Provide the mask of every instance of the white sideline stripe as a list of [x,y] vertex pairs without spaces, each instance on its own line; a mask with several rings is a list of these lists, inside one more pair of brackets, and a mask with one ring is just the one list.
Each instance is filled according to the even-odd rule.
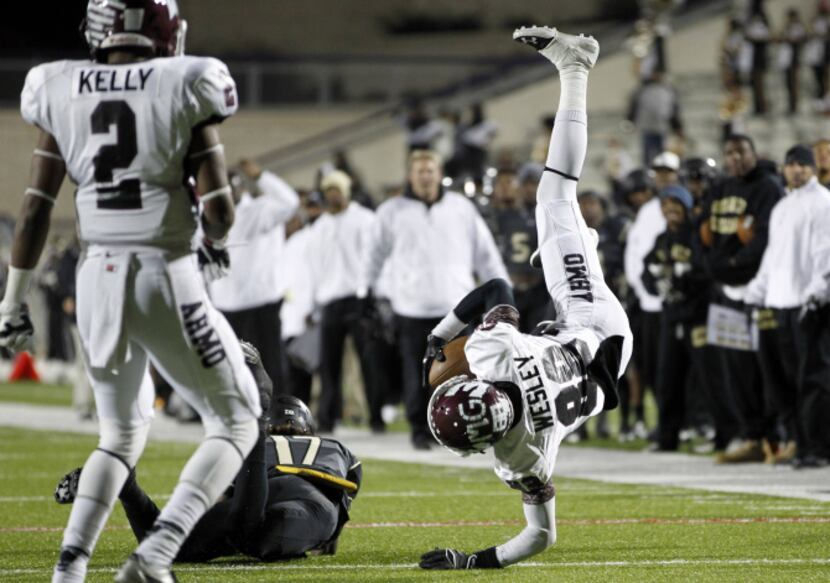
[[[641,561],[597,561],[543,562],[526,562],[513,565],[509,568],[554,569],[580,567],[624,567],[659,566],[714,565],[726,566],[735,565],[830,565],[830,558],[799,558],[797,559],[700,559],[647,560]],[[293,571],[310,570],[318,571],[339,570],[379,570],[412,569],[418,568],[416,563],[394,563],[390,564],[358,564],[346,565],[342,564],[270,565],[228,565],[174,566],[174,572],[203,572],[289,570]],[[22,568],[20,569],[0,569],[0,575],[15,575],[49,573],[53,569],[37,568]],[[111,567],[88,568],[88,572],[96,573],[113,573],[118,569]]]

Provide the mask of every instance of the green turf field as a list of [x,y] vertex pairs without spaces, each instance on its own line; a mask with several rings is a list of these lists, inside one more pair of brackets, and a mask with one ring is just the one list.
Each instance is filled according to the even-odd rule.
[[70,386],[64,385],[54,385],[29,382],[0,383],[0,402],[8,402],[23,403],[39,405],[70,406],[72,401],[72,390]]
[[[781,582],[830,580],[830,503],[652,487],[621,485],[562,479],[557,481],[558,543],[527,565],[497,572],[447,573],[422,572],[413,566],[421,552],[439,544],[473,551],[505,540],[520,530],[523,519],[518,495],[504,487],[489,470],[461,471],[456,469],[364,460],[364,485],[353,507],[352,521],[342,535],[338,555],[265,566],[240,557],[205,565],[179,565],[178,572],[182,581],[219,582],[232,581],[478,581],[760,581]],[[82,462],[96,441],[86,436],[0,428],[0,581],[45,581],[56,556],[68,509],[52,502],[52,491],[59,476]],[[139,467],[139,478],[148,492],[161,498],[170,491],[186,456],[194,449],[191,445],[150,443]],[[107,581],[135,544],[121,509],[117,508],[92,560],[89,581]]]

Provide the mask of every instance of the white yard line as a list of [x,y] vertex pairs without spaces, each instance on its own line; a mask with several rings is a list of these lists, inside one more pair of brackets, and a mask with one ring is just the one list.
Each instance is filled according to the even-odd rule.
[[[566,568],[601,568],[618,567],[622,568],[655,566],[662,567],[687,566],[733,566],[756,565],[772,566],[779,565],[830,565],[830,558],[818,557],[814,558],[780,559],[697,559],[605,561],[533,562],[526,562],[513,565],[509,569],[524,568],[550,570]],[[306,563],[273,565],[253,564],[230,565],[212,564],[198,566],[184,565],[175,567],[174,571],[179,573],[188,572],[280,571],[344,571],[367,570],[393,570],[416,569],[418,564],[410,563],[370,564],[318,564]],[[0,569],[0,576],[6,576],[50,573],[52,569],[38,568]],[[109,567],[91,567],[88,572],[97,573],[112,573],[118,569]]]

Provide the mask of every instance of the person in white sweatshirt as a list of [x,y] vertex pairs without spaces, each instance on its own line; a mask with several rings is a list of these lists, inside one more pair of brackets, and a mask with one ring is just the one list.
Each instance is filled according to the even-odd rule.
[[814,154],[810,146],[796,145],[786,153],[784,171],[788,193],[773,208],[769,223],[769,239],[759,271],[747,286],[745,301],[748,305],[772,309],[776,326],[773,334],[761,334],[758,354],[768,400],[773,403],[786,433],[782,440],[788,444],[778,450],[777,461],[789,461],[797,468],[826,466],[830,457],[830,441],[825,423],[830,414],[830,385],[827,381],[830,368],[830,261],[830,191],[818,183]]
[[381,431],[385,428],[381,416],[382,401],[373,372],[372,339],[365,321],[365,302],[356,296],[361,284],[362,270],[372,230],[376,221],[374,212],[350,200],[352,181],[346,173],[336,170],[322,177],[321,188],[326,204],[326,211],[311,228],[306,248],[306,263],[311,275],[315,306],[321,310],[321,353],[320,372],[322,389],[317,415],[319,432],[330,432],[342,416],[342,367],[344,344],[347,336],[351,336],[359,356],[371,426],[374,431]]
[[377,209],[377,220],[373,227],[362,275],[362,294],[375,288],[385,264],[390,261],[393,266],[388,295],[396,318],[398,347],[401,358],[405,407],[413,446],[419,449],[429,449],[434,443],[426,422],[426,408],[429,395],[421,383],[421,362],[426,349],[426,339],[432,329],[455,304],[476,287],[476,277],[481,282],[496,278],[507,279],[508,275],[493,236],[473,203],[461,194],[443,189],[440,157],[432,151],[416,150],[410,155],[408,167],[408,184],[404,194],[386,201]]

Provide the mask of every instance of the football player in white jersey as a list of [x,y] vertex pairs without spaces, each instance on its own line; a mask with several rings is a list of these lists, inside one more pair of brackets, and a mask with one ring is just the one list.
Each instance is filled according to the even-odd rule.
[[576,199],[577,181],[583,165],[587,146],[586,94],[588,74],[599,54],[599,45],[593,38],[568,35],[549,28],[536,26],[515,30],[514,39],[534,47],[557,67],[561,83],[560,99],[544,173],[537,192],[538,254],[549,290],[557,310],[557,319],[544,325],[535,336],[519,333],[519,317],[506,282],[494,279],[465,297],[436,327],[430,337],[424,364],[428,368],[434,358],[443,359],[442,346],[488,309],[482,323],[466,342],[465,353],[473,378],[463,375],[450,379],[435,390],[429,403],[428,420],[435,439],[461,456],[493,448],[496,474],[509,486],[521,491],[527,525],[521,533],[503,544],[469,554],[455,549],[436,549],[422,555],[420,566],[426,569],[500,568],[521,561],[548,548],[556,541],[555,514],[554,465],[561,441],[590,417],[618,405],[616,385],[630,358],[632,338],[625,312],[604,281],[596,248],[597,236],[585,224]]
[[[87,370],[93,386],[100,425],[100,442],[86,462],[53,577],[53,582],[83,582],[91,554],[121,488],[144,448],[152,415],[153,389],[147,370],[148,359],[201,416],[207,436],[185,466],[179,482],[149,535],[119,570],[116,581],[167,582],[176,580],[169,567],[189,531],[233,479],[257,439],[260,406],[257,390],[238,341],[223,316],[210,304],[198,266],[215,267],[223,262],[221,243],[233,221],[233,209],[217,123],[237,111],[237,91],[225,65],[216,59],[180,56],[184,29],[175,0],[89,0],[84,28],[93,60],[51,62],[31,69],[20,98],[23,118],[40,129],[32,160],[31,176],[16,229],[7,289],[0,307],[0,344],[19,351],[33,333],[23,300],[47,236],[51,210],[65,174],[78,186],[75,201],[83,250],[77,274],[77,316]],[[203,237],[198,261],[190,246],[196,227],[195,201],[186,185],[190,176],[196,179]]]

